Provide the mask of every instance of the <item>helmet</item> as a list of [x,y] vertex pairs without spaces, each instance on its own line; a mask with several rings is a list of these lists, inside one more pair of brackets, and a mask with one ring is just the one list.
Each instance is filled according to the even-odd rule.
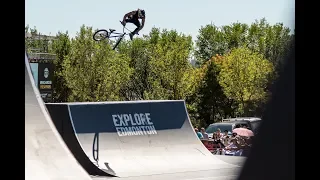
[[140,18],[145,17],[145,11],[141,9],[139,9],[138,12],[138,14]]

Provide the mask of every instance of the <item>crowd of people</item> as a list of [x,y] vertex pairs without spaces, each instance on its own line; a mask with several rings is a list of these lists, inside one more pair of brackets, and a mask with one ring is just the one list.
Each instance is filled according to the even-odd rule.
[[222,133],[220,129],[217,129],[217,131],[213,133],[212,138],[206,133],[204,128],[201,128],[200,131],[196,127],[195,130],[196,134],[203,143],[212,153],[217,154],[223,155],[242,156],[247,156],[249,152],[252,145],[252,138],[250,135],[249,137],[245,136],[241,136],[234,132],[233,132],[231,136],[229,134],[228,130],[226,130]]

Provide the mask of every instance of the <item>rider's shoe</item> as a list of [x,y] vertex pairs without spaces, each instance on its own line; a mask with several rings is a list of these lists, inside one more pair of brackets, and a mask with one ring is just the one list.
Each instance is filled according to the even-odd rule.
[[133,34],[131,33],[129,33],[129,36],[132,41],[133,38]]

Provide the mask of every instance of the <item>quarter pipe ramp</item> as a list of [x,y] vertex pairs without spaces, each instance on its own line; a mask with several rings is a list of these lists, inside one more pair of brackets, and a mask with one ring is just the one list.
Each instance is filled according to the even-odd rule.
[[25,54],[25,176],[27,180],[61,180],[65,179],[70,180],[91,180],[90,176],[87,173],[77,162],[66,146],[64,142],[57,131],[48,114],[32,77],[28,60]]
[[[107,102],[85,103],[47,103],[46,105],[57,128],[63,137],[70,149],[82,148],[77,150],[79,152],[84,152],[91,162],[96,163],[99,168],[116,176],[123,177],[190,172],[229,168],[237,167],[224,162],[213,156],[202,144],[197,137],[190,122],[185,105],[185,101],[130,101],[128,102]],[[77,140],[80,145],[74,142],[68,144],[68,136],[72,137],[71,131],[76,134]],[[63,121],[69,121],[73,130],[63,124],[69,124]]]

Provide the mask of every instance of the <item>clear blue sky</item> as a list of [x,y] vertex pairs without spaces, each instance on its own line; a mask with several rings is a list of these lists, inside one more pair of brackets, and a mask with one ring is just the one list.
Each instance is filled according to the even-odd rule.
[[[26,0],[26,7],[25,25],[32,27],[36,26],[38,31],[47,35],[54,35],[59,31],[63,32],[68,31],[72,38],[79,30],[81,25],[91,26],[95,29],[105,28],[111,28],[121,30],[121,26],[118,20],[122,19],[124,14],[138,8],[145,9],[146,13],[146,23],[144,29],[140,30],[140,34],[149,34],[151,27],[157,27],[176,30],[183,33],[192,35],[194,41],[200,27],[212,22],[218,26],[227,25],[238,21],[238,22],[251,24],[256,19],[266,18],[269,23],[273,24],[280,22],[291,29],[294,29],[294,0],[158,0],[100,0]],[[134,25],[129,24],[128,27],[133,29]]]

